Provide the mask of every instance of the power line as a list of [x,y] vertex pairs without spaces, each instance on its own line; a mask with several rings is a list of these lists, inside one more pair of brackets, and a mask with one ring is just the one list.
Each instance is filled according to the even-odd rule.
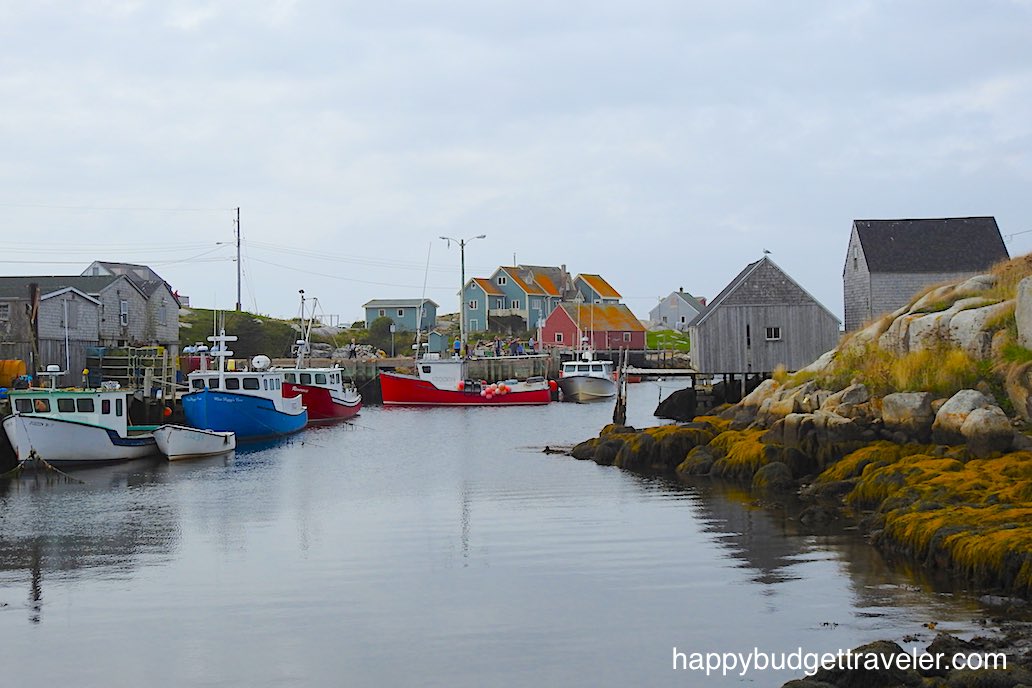
[[44,209],[73,210],[98,211],[136,211],[159,212],[224,212],[231,211],[231,208],[187,208],[149,207],[139,207],[91,206],[72,206],[45,204],[28,204],[0,203],[0,207]]
[[[294,271],[305,274],[324,277],[337,280],[382,286],[388,286],[417,289],[422,285],[403,284],[364,280],[337,275],[315,272],[307,268],[300,268],[251,257],[250,260],[272,266]],[[454,286],[450,287],[435,286],[430,289],[439,290],[454,289]]]

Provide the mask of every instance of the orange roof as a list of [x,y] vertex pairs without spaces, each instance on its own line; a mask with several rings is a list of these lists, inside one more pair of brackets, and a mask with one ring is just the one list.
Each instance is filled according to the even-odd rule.
[[580,329],[586,331],[644,331],[644,327],[625,304],[583,304],[564,302],[559,305]]
[[589,274],[580,274],[577,278],[581,279],[602,298],[620,298],[621,296],[610,284],[599,275]]
[[540,286],[544,293],[550,296],[560,296],[560,293],[558,289],[547,275],[541,274],[539,275],[534,275],[534,280],[536,284]]
[[489,296],[504,296],[504,292],[498,289],[489,279],[483,278],[472,278],[471,281],[475,283]]
[[500,269],[506,272],[516,285],[520,287],[525,293],[539,295],[544,293],[538,286],[529,284],[520,277],[518,272],[518,268],[514,267],[501,267]]

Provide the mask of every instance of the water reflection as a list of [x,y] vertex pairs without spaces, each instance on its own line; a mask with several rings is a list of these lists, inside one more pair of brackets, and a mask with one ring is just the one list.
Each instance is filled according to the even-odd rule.
[[[365,409],[355,425],[321,428],[279,442],[240,446],[235,456],[186,462],[145,461],[73,472],[84,484],[0,482],[0,606],[0,629],[13,656],[25,656],[41,644],[64,649],[53,662],[15,664],[7,678],[24,684],[269,685],[686,685],[690,678],[669,673],[671,645],[710,649],[838,648],[909,632],[931,617],[967,626],[975,610],[967,600],[934,594],[886,563],[857,534],[841,529],[816,534],[800,529],[791,506],[762,508],[741,488],[707,482],[687,485],[539,452],[539,447],[574,444],[609,421],[609,406],[562,404],[530,409]],[[629,421],[639,427],[649,421],[658,390],[643,384],[631,389]]]

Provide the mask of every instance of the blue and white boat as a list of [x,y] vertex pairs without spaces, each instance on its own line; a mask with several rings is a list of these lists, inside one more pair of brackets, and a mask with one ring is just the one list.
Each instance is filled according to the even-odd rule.
[[190,373],[188,378],[191,391],[182,397],[182,404],[187,423],[191,427],[221,432],[232,431],[239,440],[269,438],[292,434],[304,428],[308,421],[308,414],[300,396],[283,397],[283,371],[269,370],[269,358],[257,355],[252,361],[253,371],[227,371],[225,359],[233,354],[225,348],[227,342],[236,341],[237,337],[225,335],[224,329],[219,335],[207,338],[215,343],[210,354],[218,360],[218,370],[201,370]]

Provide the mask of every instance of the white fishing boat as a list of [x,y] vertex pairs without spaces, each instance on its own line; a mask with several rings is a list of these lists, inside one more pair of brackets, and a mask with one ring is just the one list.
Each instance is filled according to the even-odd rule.
[[558,384],[564,401],[573,401],[581,403],[614,398],[618,389],[614,373],[614,365],[612,361],[595,359],[593,351],[587,350],[577,359],[563,363]]
[[[129,423],[127,391],[115,388],[89,389],[71,389],[48,387],[9,391],[12,413],[4,418],[2,424],[19,462],[26,460],[33,451],[42,459],[53,464],[87,464],[140,458],[158,453],[153,434],[154,426],[134,426]],[[53,378],[62,374],[51,368],[45,373]]]
[[176,460],[214,456],[224,454],[234,450],[236,446],[236,437],[234,432],[228,431],[215,431],[170,424],[159,426],[153,433],[155,442],[159,450],[170,460]]

